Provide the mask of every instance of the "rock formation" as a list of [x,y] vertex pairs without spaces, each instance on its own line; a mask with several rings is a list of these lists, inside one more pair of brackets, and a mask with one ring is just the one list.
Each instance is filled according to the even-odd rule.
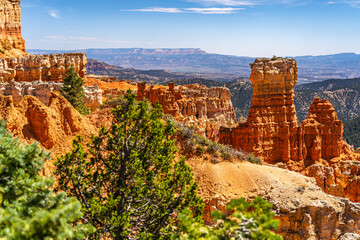
[[256,165],[245,162],[223,162],[216,164],[204,161],[199,164],[199,159],[190,159],[188,162],[192,168],[196,179],[199,184],[199,193],[204,200],[206,204],[204,211],[205,216],[205,220],[210,221],[210,211],[217,209],[223,210],[230,200],[243,197],[250,200],[257,196],[261,196],[265,199],[273,204],[276,216],[280,221],[280,226],[278,231],[286,240],[323,239],[359,239],[354,237],[360,237],[359,233],[360,225],[360,204],[352,202],[343,198],[334,197],[323,192],[316,184],[315,180],[297,173],[283,169],[267,166]]
[[14,49],[20,52],[25,52],[25,42],[21,34],[21,15],[20,0],[0,0],[0,49],[4,54],[6,49],[6,51],[10,51]]
[[47,82],[51,81],[56,82],[61,82],[65,78],[67,69],[74,67],[79,76],[83,78],[86,76],[86,67],[87,61],[86,54],[82,53],[68,53],[66,54],[36,55],[30,55],[25,57],[7,58],[0,58],[0,82],[8,82],[12,80],[19,82],[43,81]]
[[[62,83],[50,82],[37,81],[29,82],[20,82],[12,81],[8,83],[0,83],[0,94],[6,96],[12,96],[14,104],[20,103],[23,97],[27,95],[36,97],[40,101],[47,106],[54,91],[58,91],[62,85]],[[92,86],[84,86],[84,92],[86,104],[88,108],[94,109],[98,107],[102,104],[102,92],[100,88],[96,85]]]
[[72,149],[72,140],[76,135],[80,135],[84,137],[89,137],[97,132],[97,129],[91,125],[89,121],[75,110],[69,102],[63,97],[58,94],[53,92],[49,100],[49,106],[47,106],[42,103],[34,96],[24,96],[19,103],[15,104],[12,96],[4,96],[0,95],[0,119],[6,119],[6,128],[15,135],[28,142],[39,141],[41,145],[47,149],[52,150],[56,155],[66,153]]
[[297,65],[295,59],[287,59],[279,58],[274,60],[264,59],[256,59],[251,66],[252,71],[250,79],[253,84],[253,96],[249,116],[246,122],[240,124],[235,128],[231,129],[227,128],[221,128],[219,136],[220,142],[248,152],[252,152],[261,157],[267,162],[288,162],[292,160],[300,163],[300,170],[305,167],[302,162],[305,160],[305,164],[311,164],[321,159],[329,160],[332,158],[340,156],[342,152],[347,152],[346,148],[347,144],[342,140],[343,126],[331,104],[326,100],[315,99],[310,109],[309,115],[299,127],[294,104],[294,87],[297,82]]
[[227,88],[219,87],[208,88],[197,84],[182,86],[175,86],[174,83],[169,83],[168,87],[160,86],[146,86],[146,82],[138,83],[137,97],[139,100],[144,98],[148,99],[153,103],[158,101],[163,107],[165,114],[171,114],[179,121],[194,127],[198,132],[204,134],[210,139],[216,140],[218,133],[219,126],[225,126],[230,127],[235,125],[235,112],[232,105],[230,92]]

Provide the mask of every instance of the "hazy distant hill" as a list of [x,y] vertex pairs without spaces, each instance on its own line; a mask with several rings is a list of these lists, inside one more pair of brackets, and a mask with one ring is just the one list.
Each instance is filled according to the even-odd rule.
[[[127,68],[132,68],[145,70],[160,69],[165,69],[174,72],[209,73],[209,79],[223,80],[231,80],[240,77],[249,77],[250,73],[249,63],[253,62],[255,58],[249,57],[243,57],[215,54],[207,53],[199,49],[147,49],[137,48],[121,49],[95,49],[73,50],[87,53],[88,58],[96,59],[111,64]],[[332,78],[341,78],[345,79],[350,78],[360,77],[360,55],[349,53],[319,56],[300,56],[294,58],[298,61],[299,71],[299,84],[324,80]],[[68,52],[63,50],[28,50],[28,52],[35,54],[42,54]],[[228,76],[221,78],[211,74],[226,75]]]
[[119,79],[127,79],[135,81],[145,81],[151,83],[161,83],[181,79],[188,79],[201,78],[214,79],[219,81],[230,80],[234,79],[237,76],[233,75],[212,74],[200,73],[189,73],[181,72],[183,73],[175,72],[171,72],[167,70],[142,70],[131,68],[126,68],[114,65],[104,63],[104,62],[92,59],[88,59],[87,70],[87,74],[104,75],[115,76]]

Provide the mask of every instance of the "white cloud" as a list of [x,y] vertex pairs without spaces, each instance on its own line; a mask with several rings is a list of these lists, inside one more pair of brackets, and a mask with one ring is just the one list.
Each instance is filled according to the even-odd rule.
[[196,13],[207,14],[229,14],[234,13],[240,10],[243,10],[243,8],[186,8],[185,10],[188,12]]
[[128,11],[145,12],[153,12],[170,13],[182,13],[183,11],[181,9],[177,8],[168,8],[156,7],[152,7],[150,8],[140,9],[124,10],[122,11]]
[[326,3],[330,5],[337,4],[347,4],[351,6],[351,7],[360,8],[360,0],[341,0],[337,1],[329,1]]
[[262,5],[281,4],[285,4],[302,5],[306,4],[312,1],[313,0],[187,0],[188,2],[197,3],[198,3],[211,6],[212,5],[236,6],[249,6]]
[[62,19],[61,18],[59,14],[59,11],[57,10],[49,10],[48,13],[51,17],[58,19]]
[[150,7],[152,8],[139,9],[121,10],[124,11],[143,12],[151,12],[170,13],[189,13],[208,14],[228,14],[235,13],[240,10],[243,10],[243,8],[230,8],[232,7],[224,8],[168,8],[154,7]]
[[348,4],[353,7],[357,7],[356,8],[360,7],[360,1],[359,0],[356,0],[352,1],[342,1],[347,4]]
[[249,1],[237,0],[188,0],[188,2],[192,2],[205,4],[210,5],[216,5],[233,6],[250,6],[257,5],[259,2],[263,2],[260,0]]

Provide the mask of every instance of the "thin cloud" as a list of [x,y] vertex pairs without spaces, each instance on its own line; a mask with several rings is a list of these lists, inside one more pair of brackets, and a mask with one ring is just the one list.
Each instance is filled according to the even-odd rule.
[[59,14],[60,12],[57,10],[49,10],[48,13],[51,17],[58,19],[62,19],[61,18]]
[[184,9],[188,12],[204,14],[231,14],[236,12],[240,10],[243,10],[243,8],[186,8],[188,9]]
[[187,13],[208,14],[230,14],[238,12],[239,10],[243,10],[243,8],[234,8],[230,7],[226,8],[168,8],[154,7],[150,7],[152,8],[137,9],[123,10],[121,11],[141,12],[149,12],[170,13]]
[[170,8],[154,7],[150,7],[152,8],[137,9],[123,10],[121,11],[126,11],[143,12],[152,12],[169,13],[181,13],[184,11],[178,8]]
[[341,1],[329,1],[326,3],[330,5],[339,4],[346,4],[351,6],[352,7],[356,8],[360,8],[360,0],[343,0]]
[[263,2],[261,1],[252,1],[234,0],[188,0],[188,2],[199,3],[209,5],[216,5],[233,6],[251,6],[256,5],[260,2]]
[[249,7],[259,5],[266,5],[279,4],[283,4],[302,5],[307,4],[312,1],[310,0],[253,0],[249,1],[245,0],[187,0],[188,2],[197,3],[210,6],[212,5],[235,6],[245,6]]

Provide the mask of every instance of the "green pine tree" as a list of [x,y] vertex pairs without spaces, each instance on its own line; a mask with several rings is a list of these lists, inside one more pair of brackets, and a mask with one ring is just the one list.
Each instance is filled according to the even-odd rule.
[[61,95],[65,97],[72,105],[75,109],[77,109],[80,113],[84,115],[89,114],[90,110],[86,108],[86,104],[84,99],[85,97],[83,87],[84,83],[83,81],[75,71],[76,70],[72,67],[67,70],[67,74],[63,82],[63,86],[60,89]]
[[279,225],[279,220],[275,220],[272,218],[276,215],[272,212],[272,205],[264,200],[260,197],[256,197],[253,202],[249,203],[243,198],[241,199],[232,200],[227,207],[228,213],[222,213],[218,211],[214,211],[211,215],[217,224],[213,227],[207,226],[198,221],[193,217],[193,213],[188,209],[184,210],[179,216],[180,223],[180,228],[178,233],[172,235],[172,240],[233,240],[240,239],[269,240],[279,240],[284,239],[272,231],[277,229]]
[[196,217],[200,218],[202,214],[203,203],[196,193],[197,185],[194,181],[190,167],[185,163],[185,159],[175,160],[176,152],[175,142],[171,138],[175,131],[170,120],[164,124],[162,120],[163,112],[161,106],[157,103],[153,108],[148,101],[137,102],[134,94],[128,91],[124,102],[113,110],[115,121],[110,130],[101,129],[98,137],[93,137],[88,150],[84,150],[79,137],[74,143],[74,150],[59,159],[56,164],[60,188],[75,196],[81,201],[83,210],[85,214],[84,220],[96,227],[97,233],[91,237],[97,239],[105,237],[116,239],[168,239],[173,227],[177,222],[176,217],[177,213],[188,207],[193,208]]
[[71,223],[81,216],[81,204],[74,198],[66,198],[66,193],[56,193],[52,190],[53,184],[53,180],[39,175],[39,172],[43,171],[43,160],[50,157],[36,144],[28,145],[18,143],[18,139],[14,139],[5,129],[5,124],[3,120],[0,123],[0,239],[83,239],[90,229],[84,225]]

